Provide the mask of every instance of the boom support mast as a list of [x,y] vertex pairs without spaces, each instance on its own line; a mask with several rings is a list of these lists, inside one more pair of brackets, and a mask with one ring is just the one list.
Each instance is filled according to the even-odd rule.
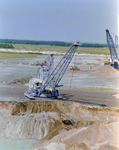
[[64,56],[56,67],[53,71],[50,76],[46,81],[44,84],[44,86],[43,84],[39,90],[39,93],[42,93],[45,89],[46,91],[49,86],[51,90],[52,88],[52,91],[54,91],[56,86],[57,86],[65,72],[71,61],[77,48],[79,45],[79,43],[77,42],[73,44],[72,44],[70,48],[66,54]]
[[106,36],[107,42],[110,52],[112,62],[117,61],[118,61],[118,57],[115,47],[113,40],[108,29],[106,29]]
[[60,86],[58,84],[62,78],[72,59],[78,46],[80,45],[79,42],[75,42],[77,43],[72,44],[69,50],[68,51],[63,57],[60,61],[58,65],[57,65],[55,69],[54,68],[54,62],[53,55],[50,55],[50,56],[47,63],[46,64],[46,60],[40,67],[37,78],[33,79],[33,84],[31,84],[29,91],[24,94],[26,96],[31,99],[36,99],[33,97],[54,97],[59,99],[63,99],[62,98],[59,94],[58,90],[56,90],[56,87]]

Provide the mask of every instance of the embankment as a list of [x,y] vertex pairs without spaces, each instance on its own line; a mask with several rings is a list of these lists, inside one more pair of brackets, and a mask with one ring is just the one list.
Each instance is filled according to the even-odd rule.
[[49,150],[53,148],[56,149],[60,146],[62,150],[69,149],[80,149],[87,150],[91,148],[92,150],[108,147],[114,147],[119,148],[118,134],[119,130],[119,108],[112,108],[97,106],[86,105],[72,102],[53,100],[52,101],[48,100],[41,101],[40,99],[36,101],[20,102],[0,102],[0,136],[11,138],[24,139],[38,139],[42,141],[42,145],[38,143],[34,145],[34,149],[38,150],[43,149]]

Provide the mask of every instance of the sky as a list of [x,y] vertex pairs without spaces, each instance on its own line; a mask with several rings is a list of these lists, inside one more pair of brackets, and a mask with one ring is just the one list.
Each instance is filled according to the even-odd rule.
[[105,29],[109,29],[110,33],[117,35],[119,34],[119,0],[0,0],[0,39],[17,39],[26,40],[59,41],[74,42],[78,40],[81,42],[98,43],[106,43],[106,34]]

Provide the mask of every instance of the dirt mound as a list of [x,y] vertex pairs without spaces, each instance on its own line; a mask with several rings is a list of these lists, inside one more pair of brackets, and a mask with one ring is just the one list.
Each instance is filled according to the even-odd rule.
[[10,85],[13,84],[24,84],[29,82],[29,80],[33,77],[31,76],[27,76],[29,77],[25,77],[23,78],[17,79],[6,81],[5,80],[1,81],[2,85],[3,83],[6,84]]
[[[119,148],[111,145],[105,145],[107,144],[103,145],[97,150],[119,150]],[[95,149],[94,148],[94,150],[95,150]]]
[[13,115],[17,115],[21,116],[19,115],[24,115],[28,110],[29,112],[34,114],[34,113],[49,112],[56,112],[61,113],[55,102],[56,101],[29,101],[27,102],[17,102],[14,106],[11,114]]
[[118,108],[104,108],[100,106],[93,106],[80,104],[75,102],[71,102],[54,100],[32,100],[34,101],[20,102],[8,102],[0,101],[0,136],[4,136],[12,138],[28,138],[41,139],[43,143],[35,145],[36,148],[39,147],[37,150],[43,148],[47,150],[52,150],[50,149],[58,150],[56,149],[79,150],[77,149],[89,150],[90,146],[93,150],[98,149],[103,145],[104,148],[108,147],[112,148],[111,145],[116,146],[114,147],[119,147],[119,139],[117,134],[119,131],[119,119],[118,121],[119,113]]
[[119,71],[112,67],[108,65],[104,65],[103,67],[96,71],[91,75],[95,76],[119,76]]
[[[0,101],[0,136],[12,137],[17,138],[32,138],[46,140],[50,139],[59,134],[59,132],[63,130],[67,131],[77,127],[88,126],[94,122],[86,120],[84,121],[81,119],[77,118],[77,112],[79,116],[79,113],[76,111],[80,110],[77,104],[77,103],[66,102],[58,101],[51,101],[49,100],[47,101],[43,100],[45,101],[38,101],[18,102],[9,102]],[[65,113],[71,112],[75,114],[76,112],[76,120],[74,116],[69,117],[70,115]],[[71,108],[74,107],[74,110]]]
[[[108,148],[111,150],[117,150],[119,146],[119,141],[117,133],[119,132],[119,127],[118,129],[119,122],[113,123],[108,126],[102,123],[98,122],[96,122],[96,123],[87,127],[80,128],[76,129],[73,129],[69,131],[64,131],[60,134],[56,136],[49,141],[38,145],[41,146],[38,150],[42,147],[47,150],[51,150],[51,148],[54,148],[54,150],[61,146],[61,150],[63,150],[64,147],[69,150],[73,148],[75,150],[76,148],[76,150],[80,149],[87,150],[91,149],[92,150],[101,150],[102,147],[102,150]],[[116,133],[115,131],[116,129]]]
[[88,127],[85,127],[81,129],[79,129],[76,131],[71,130],[74,132],[70,133],[73,135],[65,138],[64,138],[63,142],[69,144],[79,143],[79,144],[84,142],[84,143],[90,147],[91,146],[95,145],[97,143],[103,143],[104,140],[105,142],[105,138],[106,136],[106,140],[110,140],[112,136],[105,125],[104,124],[96,123],[95,124]]

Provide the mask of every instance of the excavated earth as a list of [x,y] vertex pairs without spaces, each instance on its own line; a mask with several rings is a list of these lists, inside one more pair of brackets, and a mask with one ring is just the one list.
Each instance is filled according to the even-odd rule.
[[[4,137],[12,139],[35,139],[40,141],[32,145],[32,150],[119,150],[119,104],[118,89],[119,81],[118,79],[119,75],[119,71],[115,69],[110,66],[104,65],[105,56],[89,55],[82,55],[78,56],[77,63],[74,64],[81,70],[70,70],[70,68],[74,63],[72,62],[69,67],[64,76],[60,84],[65,84],[63,88],[59,90],[62,96],[63,96],[63,100],[51,99],[41,99],[29,100],[24,96],[24,92],[28,90],[28,83],[29,79],[34,77],[38,67],[34,66],[31,66],[28,60],[21,60],[25,63],[22,63],[22,65],[20,60],[11,61],[11,60],[6,61],[6,63],[0,62],[0,70],[1,68],[0,80],[0,137]],[[57,55],[57,63],[62,58]],[[43,61],[45,56],[40,56]]]
[[42,149],[47,150],[56,149],[68,150],[66,149],[73,150],[71,149],[80,150],[90,150],[88,149],[96,150],[100,150],[104,149],[105,150],[108,148],[110,150],[114,149],[115,150],[119,149],[119,138],[118,134],[119,130],[119,107],[109,107],[93,106],[74,102],[62,101],[49,101],[51,100],[46,101],[36,100],[37,101],[20,102],[0,101],[0,135],[8,138],[25,139],[25,138],[30,139],[36,139],[42,141],[41,145],[40,143],[33,144],[34,150],[40,150]]

